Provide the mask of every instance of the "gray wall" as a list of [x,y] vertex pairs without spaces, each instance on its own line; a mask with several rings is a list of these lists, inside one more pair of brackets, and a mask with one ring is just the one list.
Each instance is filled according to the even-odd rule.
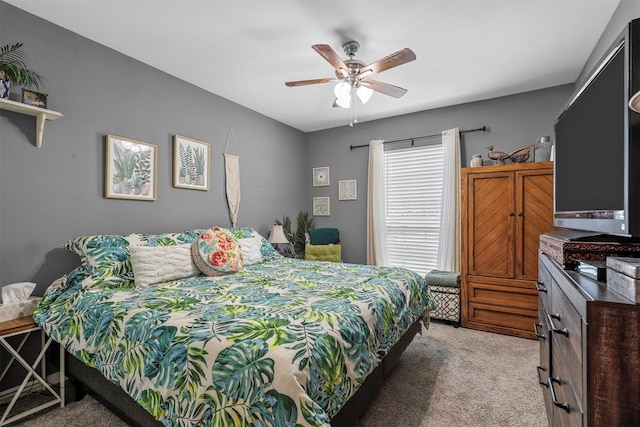
[[[486,158],[486,146],[493,145],[497,151],[508,151],[535,142],[539,136],[553,135],[553,123],[573,90],[573,85],[564,85],[547,89],[433,110],[381,120],[356,124],[352,127],[346,126],[308,134],[308,188],[313,188],[306,204],[311,212],[312,196],[331,196],[331,215],[327,217],[316,217],[316,226],[339,228],[345,262],[366,263],[366,197],[368,154],[368,148],[350,149],[350,145],[366,144],[372,139],[394,140],[436,134],[447,129],[458,127],[462,130],[488,126],[489,132],[468,133],[462,136],[462,162],[465,167],[473,154],[482,154],[487,165],[493,163]],[[338,201],[338,180],[357,179],[358,200],[353,201]],[[330,166],[330,187],[311,187],[311,168],[320,166]]]
[[[51,282],[77,265],[78,257],[60,248],[65,241],[77,235],[139,232],[156,233],[230,224],[225,196],[222,152],[229,129],[233,127],[240,161],[242,194],[238,224],[252,226],[265,236],[273,221],[284,213],[299,212],[306,203],[306,188],[297,184],[307,176],[306,164],[307,147],[303,133],[182,81],[0,1],[0,44],[23,42],[30,58],[30,66],[48,79],[39,91],[48,93],[49,108],[65,115],[61,119],[46,122],[42,148],[35,148],[35,118],[0,110],[0,285],[21,281],[35,281],[38,286],[35,294],[40,295]],[[103,198],[105,134],[112,134],[158,145],[157,200],[152,202]],[[175,133],[211,144],[211,179],[209,192],[172,188],[172,138]]]
[[602,58],[610,48],[615,38],[617,38],[627,24],[632,20],[640,17],[640,1],[636,0],[621,0],[618,6],[614,12],[606,28],[592,52],[586,63],[576,80],[578,87],[586,80]]

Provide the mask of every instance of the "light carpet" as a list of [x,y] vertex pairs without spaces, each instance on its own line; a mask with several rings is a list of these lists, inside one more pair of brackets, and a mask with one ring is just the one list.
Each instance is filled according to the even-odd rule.
[[[418,335],[402,356],[380,393],[359,422],[357,427],[493,427],[542,427],[547,425],[542,393],[536,379],[536,367],[539,357],[539,343],[535,341],[450,326],[434,321],[428,330],[423,328],[422,335]],[[68,403],[64,408],[54,408],[11,425],[29,427],[123,427],[127,425],[88,395],[80,401]]]

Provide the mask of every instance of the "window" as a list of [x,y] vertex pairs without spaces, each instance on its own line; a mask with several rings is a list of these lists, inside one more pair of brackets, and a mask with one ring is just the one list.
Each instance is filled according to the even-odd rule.
[[443,156],[441,144],[384,151],[384,164],[386,209],[386,222],[388,257],[390,266],[405,267],[413,270],[422,275],[436,267],[443,179]]

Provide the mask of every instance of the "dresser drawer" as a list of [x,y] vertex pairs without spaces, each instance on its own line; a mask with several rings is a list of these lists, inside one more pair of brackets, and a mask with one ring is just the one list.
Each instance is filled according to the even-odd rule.
[[468,301],[476,303],[490,304],[536,311],[538,302],[538,293],[535,289],[503,285],[504,284],[487,283],[475,280],[470,280],[467,282],[468,296]]
[[[581,404],[581,399],[574,383],[572,383],[567,367],[558,351],[552,351],[552,375],[548,380],[548,388],[552,398],[555,394],[555,400],[552,404],[554,417],[554,427],[557,425],[567,427],[583,427],[583,414]],[[559,419],[562,423],[556,423]]]
[[547,313],[547,317],[551,328],[553,340],[552,345],[554,354],[561,354],[567,370],[572,382],[579,393],[579,397],[582,398],[583,382],[583,378],[582,367],[583,363],[582,352],[582,344],[583,336],[582,319],[563,292],[559,287],[554,286],[554,296],[552,304],[551,312]]
[[536,283],[536,288],[538,292],[539,303],[545,307],[548,312],[551,308],[552,295],[553,287],[553,280],[551,274],[541,261],[539,264],[539,279]]

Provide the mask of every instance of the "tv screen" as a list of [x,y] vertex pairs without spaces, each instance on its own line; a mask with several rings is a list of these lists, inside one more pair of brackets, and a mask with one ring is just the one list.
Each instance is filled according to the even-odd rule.
[[555,226],[623,235],[627,234],[625,211],[626,188],[625,181],[625,158],[626,139],[625,116],[627,108],[627,97],[625,93],[625,57],[624,42],[613,49],[588,82],[578,93],[559,117],[554,127],[555,137]]
[[624,210],[624,111],[626,107],[624,92],[624,56],[621,48],[607,65],[596,77],[589,86],[573,103],[560,118],[555,126],[556,154],[556,211],[581,211]]

